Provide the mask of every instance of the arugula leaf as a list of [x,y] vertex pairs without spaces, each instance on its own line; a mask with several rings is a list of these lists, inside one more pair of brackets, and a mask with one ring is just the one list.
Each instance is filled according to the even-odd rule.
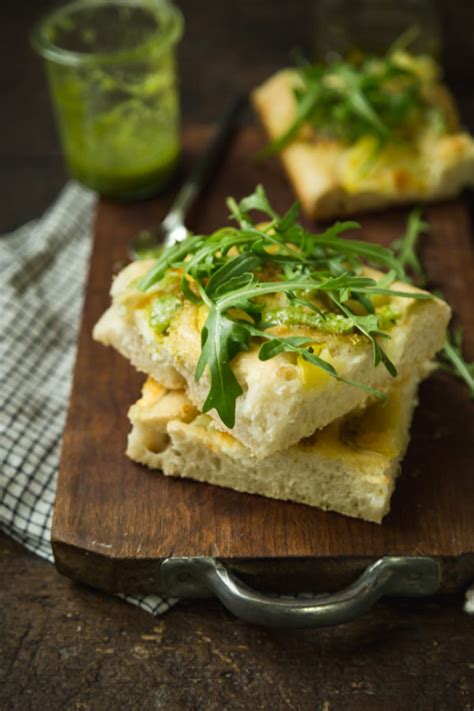
[[152,268],[138,283],[138,288],[144,292],[151,286],[162,279],[166,272],[171,266],[181,262],[202,240],[202,237],[196,236],[188,236],[186,239],[171,246],[161,254]]
[[196,382],[200,379],[207,364],[209,368],[211,379],[211,386],[207,397],[203,405],[204,414],[215,407],[225,425],[232,429],[235,423],[235,402],[238,396],[242,393],[242,389],[238,382],[230,365],[231,360],[240,352],[248,348],[250,340],[250,332],[242,323],[231,320],[216,309],[212,309],[203,328],[201,338],[201,354],[197,366],[195,376]]
[[294,139],[301,128],[310,118],[317,104],[321,97],[321,90],[319,85],[315,83],[307,88],[304,95],[297,94],[297,104],[295,117],[290,125],[284,133],[257,153],[257,159],[264,159],[279,152]]
[[[270,338],[269,340],[262,344],[259,350],[259,359],[265,361],[270,359],[281,353],[293,351],[293,352],[300,353],[300,347],[312,342],[308,336],[294,336],[296,337],[276,338]],[[328,366],[329,366],[328,371],[335,375],[336,373],[335,369],[327,363],[321,359],[318,360]]]
[[[408,266],[418,277],[422,284],[426,284],[426,278],[416,251],[419,237],[429,229],[429,224],[422,220],[422,209],[416,208],[409,214],[407,229],[405,235],[391,245],[404,267]],[[471,398],[474,398],[474,362],[466,361],[463,356],[462,348],[463,336],[462,329],[458,328],[452,337],[448,334],[443,350],[438,356],[438,360],[445,371],[464,381],[468,388]],[[439,298],[443,298],[442,292],[435,292]]]
[[[281,234],[285,234],[290,228],[294,227],[297,219],[300,213],[300,203],[297,201],[290,207],[286,214],[282,217],[278,219],[275,229]],[[358,226],[358,223],[351,223],[353,224]]]
[[387,336],[381,329],[379,323],[379,318],[374,314],[370,314],[363,316],[355,315],[343,304],[337,301],[335,296],[331,295],[332,300],[353,324],[355,329],[367,338],[371,343],[373,355],[373,364],[376,368],[381,362],[393,378],[398,374],[396,368],[385,353],[376,339],[377,336]]
[[[422,284],[426,284],[426,277],[421,266],[416,250],[420,235],[429,230],[429,225],[421,219],[421,209],[415,208],[409,215],[406,233],[401,239],[394,241],[391,245],[404,267],[408,266],[418,277]],[[468,388],[471,398],[474,398],[474,362],[466,361],[463,356],[462,348],[463,336],[462,329],[458,328],[452,337],[448,334],[443,350],[438,356],[442,369],[454,376],[464,381]],[[443,299],[443,294],[437,290],[436,296]]]
[[[391,250],[383,247],[358,240],[340,239],[332,234],[324,233],[315,237],[315,243],[322,246],[331,247],[347,257],[362,257],[368,262],[372,264],[381,265],[392,269],[401,279],[404,275],[404,271],[403,266]],[[360,226],[356,223],[337,223],[329,230],[346,225],[344,229],[348,229],[347,225],[355,225]]]
[[247,225],[253,225],[248,215],[250,211],[254,210],[262,212],[272,219],[278,218],[278,216],[270,205],[263,186],[258,184],[253,194],[243,199],[238,203],[232,198],[228,198],[227,205],[231,211],[231,215],[243,228]]
[[474,362],[469,362],[464,359],[462,352],[462,344],[463,336],[460,328],[455,333],[452,339],[449,335],[446,341],[445,346],[440,356],[443,369],[465,382],[469,390],[470,397],[474,399]]
[[386,137],[389,132],[389,130],[377,113],[368,96],[364,94],[364,78],[356,68],[349,65],[339,64],[339,76],[345,80],[345,89],[346,99],[354,114],[360,118],[366,121],[368,128],[371,128],[373,133],[381,137]]
[[332,364],[316,355],[311,346],[306,344],[312,343],[308,337],[288,337],[284,338],[274,338],[261,345],[259,352],[259,359],[264,361],[270,359],[283,352],[295,352],[305,360],[327,372],[330,376],[341,382],[351,385],[371,394],[379,399],[384,401],[387,399],[385,394],[377,389],[341,376],[337,372]]
[[262,345],[259,350],[259,359],[263,361],[270,359],[283,352],[292,352],[296,353],[305,359],[328,373],[333,377],[340,379],[333,365],[316,355],[311,346],[311,338],[307,337],[297,337],[273,338]]
[[429,224],[422,219],[422,212],[420,208],[415,208],[409,214],[407,227],[404,236],[392,242],[391,248],[396,255],[399,262],[404,269],[408,267],[416,276],[419,283],[426,284],[426,277],[423,270],[416,251],[419,238],[422,234],[427,232],[429,228]]
[[406,50],[412,43],[416,40],[420,33],[420,28],[414,24],[413,26],[409,27],[397,38],[393,42],[390,46],[387,52],[388,55],[391,55],[397,52]]
[[[213,273],[206,286],[206,292],[208,296],[212,298],[216,293],[220,294],[230,290],[230,291],[247,286],[249,282],[247,278],[250,275],[252,281],[253,278],[251,272],[259,266],[261,260],[253,254],[243,253],[226,263]],[[246,277],[242,283],[241,277]],[[239,277],[241,281],[236,281]]]

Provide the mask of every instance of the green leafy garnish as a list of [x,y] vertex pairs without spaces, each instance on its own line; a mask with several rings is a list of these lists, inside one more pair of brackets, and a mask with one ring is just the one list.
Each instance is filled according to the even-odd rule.
[[408,219],[407,228],[404,236],[392,242],[391,247],[397,256],[400,263],[404,269],[408,268],[416,277],[419,284],[426,284],[426,278],[417,254],[418,239],[422,234],[427,232],[429,228],[429,224],[422,219],[422,212],[420,208],[415,208],[410,213]]
[[312,127],[319,136],[331,138],[350,144],[365,136],[371,136],[376,139],[375,146],[379,148],[388,141],[410,141],[416,129],[426,124],[444,126],[444,117],[440,109],[428,100],[425,88],[426,81],[417,59],[412,57],[395,44],[383,58],[367,58],[357,64],[342,60],[326,65],[304,65],[296,69],[293,90],[296,104],[294,118],[284,133],[269,144],[261,153],[262,157],[279,152],[293,140],[304,125]]
[[474,399],[474,362],[469,362],[464,359],[462,351],[462,345],[463,335],[461,329],[457,329],[452,338],[448,336],[445,346],[439,357],[443,369],[465,382],[469,390],[470,397]]
[[[391,246],[398,258],[403,268],[408,268],[417,278],[417,283],[424,285],[428,281],[417,255],[418,238],[429,230],[429,224],[422,219],[422,213],[420,208],[415,208],[410,212],[406,233],[402,238],[393,242]],[[458,327],[453,336],[448,334],[444,347],[438,356],[442,369],[460,379],[464,381],[468,388],[471,397],[474,397],[474,363],[464,360],[462,349],[463,335],[462,329]],[[443,299],[443,294],[439,291],[435,291],[436,296]]]
[[[350,333],[371,343],[374,367],[381,363],[393,377],[397,371],[381,345],[397,316],[394,311],[390,315],[377,305],[381,295],[429,300],[430,294],[399,292],[390,288],[396,278],[405,276],[403,267],[391,249],[340,236],[345,232],[360,226],[353,222],[337,223],[321,234],[311,233],[297,223],[299,207],[294,204],[286,214],[279,216],[270,204],[263,188],[259,185],[253,194],[238,202],[229,197],[228,204],[237,227],[225,227],[208,236],[193,235],[165,250],[150,270],[137,284],[144,291],[162,282],[170,269],[181,278],[178,288],[183,300],[207,307],[208,315],[201,332],[201,352],[195,374],[196,381],[200,379],[207,368],[210,375],[210,389],[203,407],[204,413],[215,407],[225,425],[231,428],[235,421],[235,403],[242,391],[233,369],[232,359],[255,344],[259,346],[259,359],[267,360],[280,353],[294,353],[338,379],[383,398],[382,392],[342,377],[331,363],[319,356],[314,347],[319,334]],[[390,270],[378,280],[362,273],[365,263]],[[256,210],[269,221],[262,226],[250,215]],[[293,324],[290,333],[282,314],[286,311]]]

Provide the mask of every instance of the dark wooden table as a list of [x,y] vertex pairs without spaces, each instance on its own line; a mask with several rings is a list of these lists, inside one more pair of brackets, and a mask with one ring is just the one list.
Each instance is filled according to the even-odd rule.
[[[292,633],[251,628],[231,618],[216,602],[182,604],[157,619],[119,600],[73,584],[57,575],[53,567],[0,535],[0,709],[36,710],[181,709],[362,709],[474,709],[474,618],[464,614],[460,596],[416,601],[383,601],[368,617],[336,629]],[[184,121],[211,123],[237,88],[246,89],[286,62],[293,46],[311,46],[313,0],[241,0],[237,3],[219,0],[180,0],[188,26],[180,54]],[[66,179],[57,145],[41,64],[28,47],[27,30],[48,4],[38,0],[6,0],[2,5],[2,42],[5,60],[0,64],[0,84],[2,95],[0,161],[1,196],[0,231],[7,231],[42,212]],[[466,122],[474,127],[474,46],[472,42],[474,7],[459,0],[441,3],[449,81],[460,101]]]

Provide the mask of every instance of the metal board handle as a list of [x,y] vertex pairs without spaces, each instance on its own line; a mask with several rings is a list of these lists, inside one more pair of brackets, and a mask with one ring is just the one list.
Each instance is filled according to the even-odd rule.
[[296,597],[276,597],[258,592],[250,588],[229,572],[223,564],[214,558],[201,557],[177,558],[164,559],[160,567],[161,591],[167,595],[182,598],[216,596],[227,609],[237,617],[252,624],[276,627],[296,628],[333,626],[350,621],[368,611],[382,595],[414,597],[434,594],[439,588],[440,574],[438,563],[430,557],[384,557],[371,564],[354,583],[339,592],[315,596],[309,600]]

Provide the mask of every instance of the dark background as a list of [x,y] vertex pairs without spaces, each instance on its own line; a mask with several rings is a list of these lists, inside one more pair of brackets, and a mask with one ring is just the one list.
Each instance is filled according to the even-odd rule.
[[[57,575],[54,568],[4,537],[0,537],[0,709],[75,709],[80,710],[99,709],[301,709],[474,709],[474,618],[463,613],[461,596],[415,601],[383,601],[368,617],[336,629],[293,633],[253,629],[231,618],[216,602],[203,602],[179,606],[158,620],[118,600],[73,584]],[[293,47],[311,47],[314,30],[314,0],[179,0],[186,22],[186,35],[180,47],[183,123],[212,123],[235,91],[248,89],[286,63]],[[0,115],[0,232],[11,229],[38,215],[51,201],[66,179],[57,143],[41,62],[29,47],[27,31],[50,3],[6,0],[1,5],[1,41],[0,86],[2,101]],[[449,0],[439,3],[445,40],[444,57],[448,82],[459,100],[465,124],[474,128],[474,3]]]

